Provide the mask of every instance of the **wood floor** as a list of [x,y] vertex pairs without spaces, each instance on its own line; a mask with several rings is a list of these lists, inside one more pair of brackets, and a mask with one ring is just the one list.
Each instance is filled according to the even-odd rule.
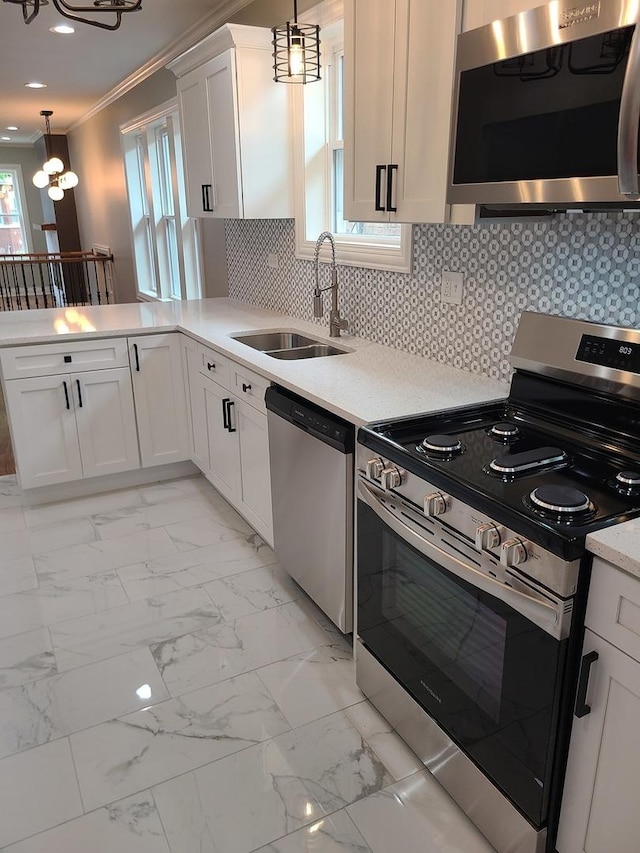
[[0,476],[15,473],[15,464],[6,414],[4,398],[0,388]]

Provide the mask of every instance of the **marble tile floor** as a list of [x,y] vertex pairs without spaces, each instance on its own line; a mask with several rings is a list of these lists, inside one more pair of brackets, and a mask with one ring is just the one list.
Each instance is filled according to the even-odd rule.
[[203,478],[196,477],[33,508],[24,507],[14,477],[0,477],[0,851],[7,853],[423,853],[491,853],[491,848],[356,687],[350,645],[276,563],[273,552]]

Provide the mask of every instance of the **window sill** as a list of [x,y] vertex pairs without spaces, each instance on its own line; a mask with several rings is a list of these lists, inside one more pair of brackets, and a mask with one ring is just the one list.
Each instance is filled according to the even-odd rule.
[[[344,239],[336,238],[336,263],[343,265],[407,273],[411,273],[412,267],[413,243],[413,230],[411,225],[403,226],[406,231],[403,235],[401,247],[381,244],[365,244]],[[304,229],[299,227],[296,221],[295,236],[295,253],[297,258],[313,261],[315,249],[315,242],[305,239],[302,233]],[[328,250],[323,248],[321,255],[322,259],[328,258]]]

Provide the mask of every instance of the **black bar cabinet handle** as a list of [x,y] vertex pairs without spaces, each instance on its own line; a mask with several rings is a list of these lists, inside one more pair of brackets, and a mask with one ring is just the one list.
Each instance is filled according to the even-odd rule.
[[384,165],[377,165],[376,168],[375,199],[375,211],[384,211],[385,209],[384,205],[382,204],[380,200],[382,181],[382,173],[388,168]]
[[599,658],[598,652],[593,651],[584,655],[582,659],[575,708],[575,716],[581,718],[587,715],[591,712],[591,707],[586,702],[588,688],[592,664],[593,665]]
[[231,407],[235,405],[234,400],[229,400],[227,405],[228,423],[228,430],[230,433],[234,433],[238,430],[232,426]]
[[80,380],[76,379],[77,384],[78,398],[79,403],[79,407],[82,408],[83,406]]
[[202,184],[202,190],[203,210],[206,212],[212,212],[212,209],[210,199],[210,192],[212,185],[210,184]]
[[133,346],[135,358],[136,367],[136,371],[140,373],[140,366],[138,349],[138,345],[134,343]]
[[64,393],[65,393],[66,406],[67,410],[70,410],[70,403],[68,389],[67,382],[63,380]]
[[209,371],[214,370],[215,370],[216,367],[215,363],[209,362],[207,362],[207,368]]
[[224,398],[222,401],[223,421],[223,425],[225,429],[229,431],[230,427],[229,420],[229,416],[227,408],[227,404],[230,402],[230,398]]
[[242,383],[242,391],[246,393],[251,390],[252,387],[251,384],[248,384]]
[[397,212],[397,207],[393,206],[393,179],[394,173],[397,173],[398,168],[398,164],[389,164],[387,168],[387,184],[386,207],[387,212]]

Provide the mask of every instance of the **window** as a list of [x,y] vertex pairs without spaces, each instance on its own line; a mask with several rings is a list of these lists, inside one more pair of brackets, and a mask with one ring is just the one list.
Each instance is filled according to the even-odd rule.
[[123,142],[138,295],[143,300],[177,300],[201,297],[201,270],[198,220],[187,218],[184,182],[177,177],[183,175],[177,103],[173,101],[152,113],[148,114],[121,128]]
[[323,72],[321,82],[296,88],[297,133],[296,176],[296,252],[299,257],[312,258],[316,239],[321,230],[331,230],[335,235],[339,263],[409,272],[411,260],[411,226],[385,222],[364,223],[347,221],[344,216],[343,193],[344,182],[343,131],[344,52],[341,20],[322,21],[322,6],[316,6],[311,15],[321,26]]
[[0,254],[14,254],[31,252],[32,250],[29,230],[26,226],[24,199],[24,187],[22,181],[21,168],[17,165],[0,165]]

